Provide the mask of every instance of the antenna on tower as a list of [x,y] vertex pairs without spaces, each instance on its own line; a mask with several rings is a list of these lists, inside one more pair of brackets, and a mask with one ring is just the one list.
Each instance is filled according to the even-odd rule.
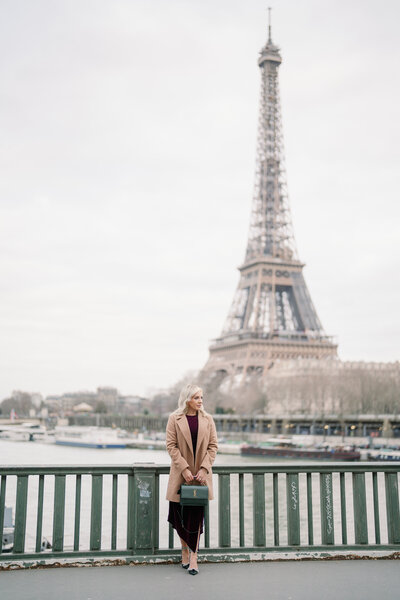
[[271,7],[268,7],[268,33],[269,37],[268,42],[271,43],[272,43],[271,32]]

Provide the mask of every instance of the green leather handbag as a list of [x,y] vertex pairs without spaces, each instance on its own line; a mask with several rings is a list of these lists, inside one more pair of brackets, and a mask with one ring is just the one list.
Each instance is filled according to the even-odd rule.
[[208,487],[204,485],[198,485],[182,484],[180,490],[180,504],[183,506],[206,506],[208,503]]

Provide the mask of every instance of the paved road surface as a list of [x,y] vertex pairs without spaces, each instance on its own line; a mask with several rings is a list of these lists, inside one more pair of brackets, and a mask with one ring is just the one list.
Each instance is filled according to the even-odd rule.
[[178,565],[142,565],[110,567],[60,568],[0,572],[0,596],[1,600],[148,600],[260,600],[400,600],[400,562],[395,560],[350,560],[348,561],[272,562],[200,564],[200,574],[192,577]]

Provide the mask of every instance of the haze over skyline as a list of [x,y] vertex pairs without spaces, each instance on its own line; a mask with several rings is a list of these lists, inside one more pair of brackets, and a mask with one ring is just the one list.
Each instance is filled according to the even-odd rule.
[[[111,385],[125,394],[142,394],[171,385],[188,370],[199,370],[207,360],[209,341],[220,334],[239,276],[236,268],[244,259],[253,190],[260,81],[257,57],[268,36],[266,2],[150,0],[18,1],[3,1],[0,22],[0,74],[2,79],[0,164],[1,314],[0,359],[1,369],[0,400],[16,389],[52,394]],[[283,1],[272,3],[272,40],[281,48],[280,84],[288,185],[296,243],[310,293],[326,333],[336,337],[342,360],[399,361],[400,255],[399,251],[400,129],[398,107],[400,100],[398,23],[400,4],[387,0],[381,12],[371,0]]]

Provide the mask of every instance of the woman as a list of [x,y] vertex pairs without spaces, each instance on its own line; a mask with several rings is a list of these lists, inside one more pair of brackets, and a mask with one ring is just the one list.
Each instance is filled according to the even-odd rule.
[[177,532],[181,540],[182,548],[182,567],[192,575],[198,574],[197,554],[200,535],[203,531],[204,507],[185,506],[183,514],[179,494],[181,483],[195,483],[208,486],[209,494],[209,500],[213,499],[212,472],[212,467],[218,448],[216,431],[213,417],[205,412],[203,406],[203,394],[201,388],[194,384],[188,384],[181,391],[178,403],[178,407],[169,417],[166,432],[166,442],[167,450],[171,458],[171,465],[166,497],[170,501],[168,520]]

